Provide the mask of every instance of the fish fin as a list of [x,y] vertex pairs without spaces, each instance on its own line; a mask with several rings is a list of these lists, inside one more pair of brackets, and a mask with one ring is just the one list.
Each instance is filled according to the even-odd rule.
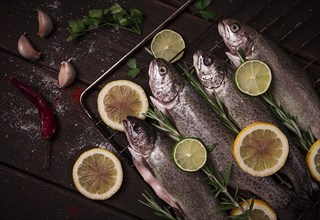
[[241,63],[240,58],[238,56],[231,53],[230,52],[226,52],[227,57],[230,59],[230,63],[233,69],[236,69]]
[[140,162],[136,159],[133,156],[133,162],[136,168],[139,172],[145,181],[146,182],[148,183],[155,192],[159,198],[166,202],[169,205],[178,210],[182,212],[181,208],[178,204],[176,200],[172,198],[172,196],[164,189],[160,183],[155,177],[150,170],[145,166],[145,162]]

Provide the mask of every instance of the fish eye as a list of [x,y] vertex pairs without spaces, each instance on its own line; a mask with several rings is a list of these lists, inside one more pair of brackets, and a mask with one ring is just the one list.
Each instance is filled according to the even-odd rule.
[[240,25],[236,23],[235,23],[231,25],[230,28],[233,33],[234,33],[240,30]]
[[204,56],[204,64],[207,66],[211,65],[213,60],[210,56],[206,56],[205,58]]
[[163,66],[161,66],[159,70],[160,74],[161,75],[162,75],[166,74],[167,70],[167,68]]

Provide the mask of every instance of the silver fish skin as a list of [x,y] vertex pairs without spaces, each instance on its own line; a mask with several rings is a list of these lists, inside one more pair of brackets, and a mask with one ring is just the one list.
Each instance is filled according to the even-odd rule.
[[307,197],[311,197],[314,191],[318,190],[317,184],[313,182],[311,178],[303,156],[294,144],[290,136],[282,124],[278,121],[265,102],[259,97],[252,97],[240,93],[234,86],[232,76],[234,72],[231,67],[221,59],[215,56],[213,53],[205,51],[197,51],[193,57],[193,61],[196,71],[198,79],[205,89],[207,93],[213,100],[217,97],[223,103],[232,119],[236,122],[239,128],[241,129],[255,122],[267,122],[275,125],[285,134],[288,139],[290,149],[286,163],[280,171],[289,178],[297,193],[302,193]]
[[297,118],[297,122],[300,128],[305,131],[311,130],[316,139],[320,139],[320,99],[316,92],[312,87],[312,84],[305,71],[289,57],[287,53],[281,49],[274,43],[250,27],[236,20],[230,19],[224,19],[219,23],[218,28],[220,34],[229,50],[226,54],[230,59],[234,67],[238,67],[240,63],[239,57],[237,55],[237,50],[242,49],[245,54],[247,59],[257,59],[263,61],[268,64],[272,72],[273,79],[269,89],[274,97],[278,105],[281,105],[287,113]]
[[[130,151],[132,154],[138,169],[140,171],[142,167],[148,169],[149,173],[148,174],[153,176],[155,181],[158,183],[155,188],[157,194],[162,198],[170,205],[180,210],[185,219],[190,219],[194,220],[201,219],[226,219],[227,217],[226,213],[222,212],[218,212],[218,201],[210,191],[210,187],[204,182],[199,173],[195,172],[196,173],[185,172],[179,169],[174,163],[172,157],[172,152],[175,142],[168,136],[141,119],[133,117],[127,117],[124,122],[125,133],[130,144]],[[144,176],[145,171],[140,173]],[[156,184],[152,183],[150,184],[153,186]]]
[[[179,131],[184,135],[190,137],[198,137],[208,146],[219,144],[213,150],[208,157],[210,161],[216,169],[222,173],[225,173],[229,165],[232,164],[232,170],[230,180],[230,186],[234,188],[238,188],[245,191],[249,191],[261,197],[275,209],[281,209],[289,206],[291,194],[288,189],[277,183],[270,177],[265,177],[261,178],[252,176],[242,171],[233,158],[231,149],[235,136],[230,130],[226,128],[210,107],[175,69],[171,64],[161,59],[154,59],[149,66],[149,83],[153,96],[151,100],[159,109],[170,116]],[[170,101],[167,97],[172,97]]]

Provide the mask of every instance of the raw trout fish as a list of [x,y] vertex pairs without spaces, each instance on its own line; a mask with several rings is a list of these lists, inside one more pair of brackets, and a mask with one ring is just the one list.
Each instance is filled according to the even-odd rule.
[[320,139],[320,99],[316,92],[312,87],[311,81],[308,77],[306,72],[298,65],[281,49],[275,44],[249,26],[243,24],[238,21],[231,19],[224,19],[219,23],[218,28],[219,32],[230,51],[226,53],[235,69],[237,67],[241,64],[236,51],[240,49],[244,52],[247,59],[258,59],[268,64],[272,72],[272,82],[269,89],[279,106],[280,104],[288,114],[297,118],[297,122],[300,128],[305,131],[311,130],[316,139]]
[[124,130],[130,145],[129,149],[133,157],[134,164],[144,179],[154,190],[158,196],[171,206],[178,210],[183,215],[185,219],[227,219],[226,213],[218,212],[218,202],[210,190],[209,186],[204,182],[199,173],[195,173],[185,172],[179,169],[174,163],[172,157],[172,149],[175,143],[171,138],[159,130],[142,120],[134,117],[127,117],[124,121]]
[[294,187],[297,194],[302,194],[306,197],[311,197],[314,190],[317,190],[317,185],[311,178],[303,156],[296,146],[294,146],[292,139],[282,124],[278,121],[265,102],[259,97],[251,97],[241,93],[235,89],[232,80],[232,76],[234,72],[230,66],[210,52],[198,51],[193,55],[193,61],[197,76],[210,98],[214,100],[216,97],[223,103],[226,108],[227,112],[235,122],[240,129],[241,129],[255,122],[268,122],[275,125],[285,134],[288,139],[290,148],[288,157],[286,163],[280,172],[287,176]]
[[149,83],[153,96],[151,100],[155,106],[165,114],[167,114],[175,124],[177,128],[184,136],[200,138],[207,146],[218,144],[207,157],[215,169],[224,174],[231,163],[232,167],[230,182],[230,186],[234,188],[238,188],[242,190],[251,192],[261,197],[275,209],[281,209],[289,206],[291,195],[290,191],[282,185],[278,184],[270,177],[255,177],[248,174],[241,169],[234,160],[232,154],[232,148],[235,135],[228,129],[224,125],[207,103],[197,93],[181,74],[177,72],[171,64],[161,59],[154,59],[149,66]]

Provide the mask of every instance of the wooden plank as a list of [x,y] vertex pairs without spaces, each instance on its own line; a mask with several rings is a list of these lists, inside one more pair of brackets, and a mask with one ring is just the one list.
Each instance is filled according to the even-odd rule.
[[[65,89],[58,89],[56,75],[46,70],[25,62],[24,60],[0,52],[1,66],[0,86],[1,90],[0,106],[1,110],[0,117],[0,122],[1,126],[0,133],[1,144],[0,153],[0,160],[1,162],[25,171],[31,174],[71,189],[76,191],[71,175],[73,164],[81,153],[94,147],[103,147],[115,152],[122,162],[124,174],[124,181],[122,186],[118,193],[108,200],[104,201],[105,204],[120,209],[137,216],[143,211],[145,216],[153,216],[153,211],[139,203],[138,200],[143,198],[142,193],[149,188],[131,166],[129,166],[99,131],[84,114],[79,105],[79,93],[85,88],[82,84],[76,83],[69,88]],[[57,136],[51,143],[51,148],[52,158],[49,170],[40,170],[44,161],[46,150],[46,143],[40,136],[40,123],[37,111],[33,105],[26,99],[14,88],[8,84],[8,78],[13,76],[41,91],[45,98],[50,101],[57,117],[59,128]]]
[[0,186],[1,199],[0,203],[1,217],[3,219],[106,219],[142,219],[125,212],[108,206],[100,202],[87,199],[79,194],[72,191],[32,176],[27,173],[7,167],[0,163]]

